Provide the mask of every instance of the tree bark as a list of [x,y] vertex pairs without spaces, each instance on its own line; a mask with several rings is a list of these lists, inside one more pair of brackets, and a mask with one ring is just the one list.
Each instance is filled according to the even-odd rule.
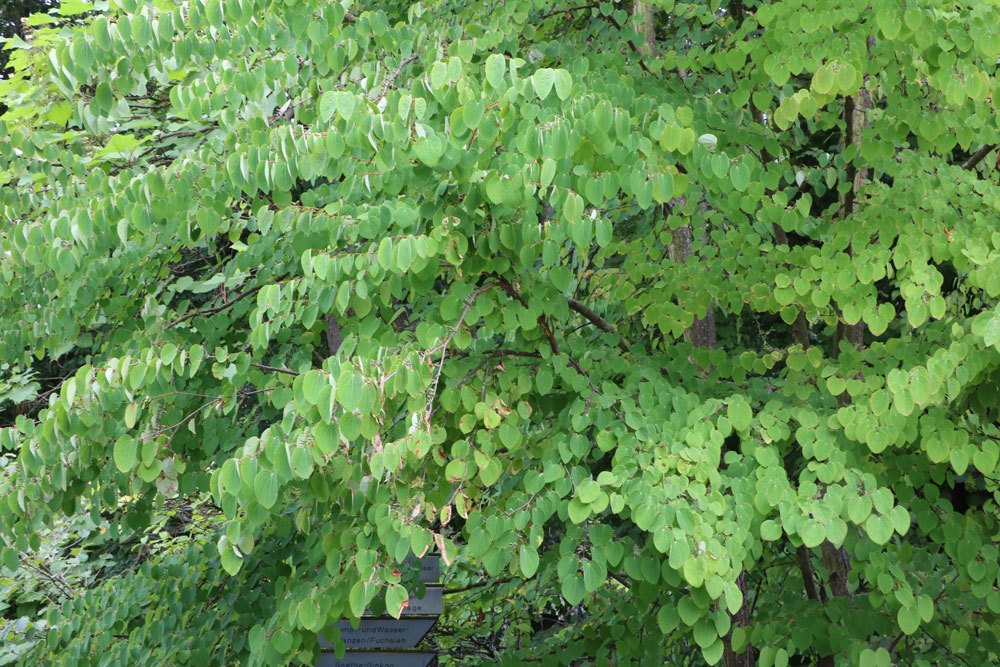
[[326,315],[325,320],[327,325],[326,336],[330,357],[336,355],[343,341],[341,329],[333,315]]
[[[723,638],[724,647],[723,660],[724,667],[753,667],[755,660],[753,649],[749,644],[742,652],[737,653],[732,647],[732,630],[738,627],[748,627],[751,621],[745,573],[741,572],[736,581],[743,598],[743,604],[736,612],[730,614],[731,628],[729,634]],[[710,304],[704,316],[696,319],[684,333],[685,340],[696,348],[714,348],[716,344],[716,328],[713,308]],[[693,236],[691,224],[687,224],[673,231],[669,251],[670,261],[679,264],[686,263],[691,256]],[[700,209],[703,215],[707,210],[707,205],[703,203]],[[708,241],[707,232],[702,235],[703,243]]]
[[654,14],[652,6],[641,0],[635,0],[633,7],[633,19],[636,29],[643,37],[643,43],[639,49],[640,55],[648,57],[655,56],[657,52],[656,45],[654,27]]
[[[828,573],[828,584],[832,597],[853,599],[853,595],[849,588],[850,558],[845,549],[824,541],[821,547],[823,565]],[[844,150],[852,146],[856,147],[855,159],[859,156],[863,130],[867,122],[867,111],[871,104],[870,95],[863,86],[856,95],[846,97],[844,101],[843,118],[845,128],[844,135]],[[858,209],[858,194],[868,176],[866,169],[858,169],[851,161],[846,169],[850,187],[844,195],[841,209],[843,221],[848,222]],[[835,334],[833,355],[838,357],[841,342],[846,341],[857,350],[864,347],[865,324],[862,320],[853,325],[839,320]],[[835,663],[835,655],[821,656],[819,663],[820,667],[832,667]],[[850,398],[846,393],[837,399],[842,406],[850,402]],[[853,255],[853,246],[847,250]]]
[[[684,333],[685,340],[697,348],[714,348],[716,344],[716,331],[713,308],[709,306],[704,317],[696,317],[694,322]],[[687,262],[692,252],[692,226],[688,224],[677,229],[672,232],[672,240],[668,252],[671,261],[677,264],[682,264]]]
[[[737,653],[733,651],[731,643],[732,629],[736,627],[747,627],[750,623],[750,616],[745,573],[741,573],[736,580],[744,602],[736,613],[730,615],[731,623],[730,633],[724,639],[724,666],[729,667],[753,667],[755,660],[753,649],[749,644],[743,652]],[[652,7],[641,0],[635,0],[633,7],[633,19],[637,28],[645,39],[639,53],[644,56],[656,56],[656,48],[654,25],[654,15]],[[713,309],[711,304],[702,318],[696,318],[694,322],[684,333],[685,340],[697,348],[714,348],[716,344],[716,329]],[[672,238],[668,251],[671,261],[677,263],[685,263],[691,255],[693,234],[691,225],[687,224],[673,231]],[[703,204],[702,213],[707,208]]]

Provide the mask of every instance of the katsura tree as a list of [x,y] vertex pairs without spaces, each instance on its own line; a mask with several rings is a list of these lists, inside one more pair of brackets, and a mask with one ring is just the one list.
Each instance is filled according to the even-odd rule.
[[1000,447],[1000,188],[996,155],[1000,4],[993,0],[602,1],[109,0],[74,25],[43,27],[13,54],[0,133],[0,382],[37,382],[39,399],[3,408],[0,532],[4,576],[17,578],[59,521],[89,513],[112,537],[148,528],[171,502],[199,502],[212,516],[183,546],[156,549],[41,608],[46,631],[23,659],[29,664],[311,664],[321,635],[337,643],[336,622],[370,610],[396,615],[419,586],[403,563],[415,554],[440,553],[451,592],[436,644],[450,662],[780,665],[981,665],[1000,658],[997,488]]

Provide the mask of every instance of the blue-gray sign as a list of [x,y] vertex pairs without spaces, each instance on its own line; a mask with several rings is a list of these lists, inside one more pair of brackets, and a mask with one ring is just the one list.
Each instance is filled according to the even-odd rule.
[[432,664],[436,657],[436,653],[424,652],[369,652],[347,651],[343,658],[338,659],[333,652],[324,652],[316,663],[316,667],[427,667]]
[[401,612],[403,616],[437,616],[442,613],[443,603],[443,588],[439,586],[426,586],[423,597],[410,597]]
[[418,563],[420,567],[419,576],[419,581],[425,583],[437,583],[440,579],[440,557],[431,555],[419,559],[413,556],[408,557],[403,563],[404,568],[409,569],[415,567]]
[[[362,619],[358,627],[354,629],[349,621],[341,621],[337,625],[341,633],[341,638],[349,649],[406,649],[416,647],[437,621],[436,617],[426,618],[405,617],[397,620],[390,618]],[[321,637],[320,645],[327,649],[332,645]]]

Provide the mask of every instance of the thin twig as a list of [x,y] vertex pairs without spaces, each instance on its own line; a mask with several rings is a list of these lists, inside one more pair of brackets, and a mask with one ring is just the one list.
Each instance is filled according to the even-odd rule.
[[491,282],[475,290],[466,298],[463,310],[458,320],[445,339],[439,347],[441,350],[441,356],[438,362],[438,366],[429,399],[426,419],[428,424],[432,413],[432,409],[433,401],[436,396],[445,361],[447,357],[448,347],[460,329],[472,306],[474,301],[478,296],[498,285],[496,282]]
[[545,20],[554,16],[569,14],[578,11],[590,9],[595,9],[599,7],[599,4],[586,4],[588,5],[583,5],[552,10],[540,16],[538,20]]
[[297,372],[286,368],[270,366],[265,364],[251,363],[250,365],[256,368],[263,370],[286,374],[292,376],[296,376],[299,374]]
[[492,585],[498,586],[512,581],[512,577],[507,577],[502,579],[482,581],[467,585],[459,588],[451,589],[447,589],[443,591],[443,595],[451,595],[469,591],[485,586]]
[[[625,39],[626,42],[633,52],[639,57],[638,62],[642,70],[646,73],[652,75],[652,73],[643,60],[641,53],[631,39]],[[614,17],[614,16],[610,14],[604,18],[608,19],[620,33],[623,29],[621,25]]]
[[940,641],[932,635],[923,627],[921,627],[921,632],[946,652],[953,656],[969,667],[974,667],[972,663],[960,655],[952,651]]
[[191,312],[167,324],[165,329],[169,329],[194,317],[211,315],[219,312],[225,309],[239,301],[258,292],[262,288],[258,286],[247,289],[236,296],[216,306]]
[[[943,596],[948,589],[948,587],[956,581],[959,576],[957,572],[952,579],[942,587],[941,591],[937,594],[933,600],[933,604],[936,604]],[[904,636],[905,633],[901,631],[892,641],[888,648],[890,655],[898,643]]]
[[58,575],[42,564],[35,564],[30,562],[30,555],[24,552],[19,552],[20,564],[28,569],[33,571],[39,574],[53,583],[63,595],[69,598],[75,596],[75,589],[60,575]]
[[371,102],[376,103],[386,96],[390,87],[399,76],[406,65],[410,64],[418,59],[418,55],[412,55],[402,60],[393,73],[389,75],[383,83],[381,90],[375,97],[370,97]]
[[[167,132],[156,137],[157,143],[166,139],[179,138],[191,138],[206,133],[210,132],[216,128],[209,126],[196,130],[179,130],[171,132]],[[140,160],[144,158],[148,155],[164,147],[164,146],[157,144],[150,147],[138,155],[136,160]]]

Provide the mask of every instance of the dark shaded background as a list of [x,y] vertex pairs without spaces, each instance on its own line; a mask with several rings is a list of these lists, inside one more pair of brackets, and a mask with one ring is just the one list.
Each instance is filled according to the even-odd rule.
[[[33,13],[44,12],[57,5],[58,0],[0,0],[0,36],[5,38],[17,34],[23,37],[24,35],[21,19]],[[0,73],[6,69],[8,58],[8,53],[6,49],[0,49]]]

